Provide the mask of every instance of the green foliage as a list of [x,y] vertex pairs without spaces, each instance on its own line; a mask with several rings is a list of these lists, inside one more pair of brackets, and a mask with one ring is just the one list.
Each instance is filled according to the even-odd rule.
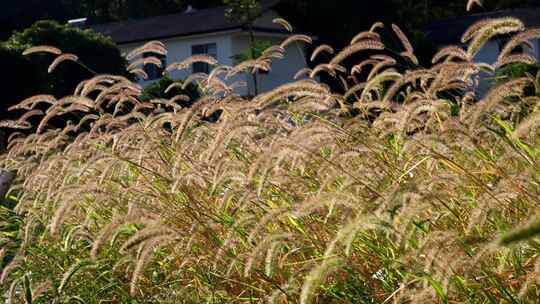
[[[2,245],[10,244],[11,258],[4,261],[2,288],[8,290],[10,301],[44,303],[317,303],[536,303],[540,297],[537,275],[540,252],[537,217],[540,192],[540,103],[534,77],[519,77],[494,86],[481,102],[474,100],[476,71],[481,67],[455,48],[445,63],[425,68],[415,65],[400,66],[411,54],[376,53],[364,76],[339,66],[353,53],[376,50],[361,47],[335,51],[329,60],[311,71],[331,74],[351,89],[343,95],[314,79],[294,81],[253,97],[239,97],[226,77],[253,67],[258,63],[250,60],[235,67],[220,65],[209,75],[198,73],[189,78],[197,83],[198,104],[186,109],[175,103],[186,91],[163,92],[175,81],[164,77],[141,94],[137,85],[122,77],[98,76],[89,99],[72,99],[70,104],[45,98],[49,106],[38,124],[23,125],[29,115],[40,115],[33,105],[23,104],[26,115],[2,124],[30,129],[12,141],[10,151],[0,156],[0,166],[18,170],[16,185],[17,214],[10,207],[0,213]],[[71,124],[52,125],[50,119],[83,104],[88,129],[78,130]],[[482,35],[496,20],[478,26],[473,34]],[[147,47],[148,51],[165,51],[159,42]],[[371,115],[369,122],[353,115],[354,111]],[[370,31],[370,44],[383,45]],[[116,111],[112,114],[100,110],[103,103]],[[270,64],[282,56],[267,56],[264,63]],[[219,112],[213,121],[207,117]]]
[[[46,45],[53,45],[66,53],[72,53],[77,55],[81,61],[96,73],[103,73],[121,75],[127,75],[125,68],[126,62],[114,42],[110,38],[90,30],[83,30],[67,25],[62,25],[52,21],[38,21],[30,27],[21,32],[16,32],[4,44],[5,48],[20,53],[25,49],[33,46]],[[40,80],[38,85],[47,89],[41,92],[58,96],[63,96],[69,94],[81,80],[91,77],[92,73],[73,63],[67,63],[60,66],[51,76],[47,76],[47,66],[52,62],[51,55],[33,55],[27,59],[36,67],[31,71],[20,71],[21,74],[37,74],[36,77]]]
[[540,70],[540,64],[535,64],[531,65],[531,64],[517,62],[517,63],[508,64],[503,67],[496,70],[495,77],[497,83],[505,82],[509,80],[527,76],[537,77],[536,76]]
[[6,47],[4,44],[0,44],[0,64],[6,73],[8,73],[7,77],[3,77],[3,86],[10,89],[4,92],[2,96],[2,105],[0,109],[0,117],[4,118],[9,117],[7,111],[7,107],[16,103],[27,97],[48,91],[50,88],[49,81],[43,79],[45,76],[43,72],[39,72],[34,62],[29,58],[22,56],[20,50]]
[[14,257],[21,244],[21,240],[18,231],[20,231],[24,225],[24,218],[12,211],[15,206],[14,202],[2,202],[0,205],[0,269],[3,269]]
[[[253,59],[259,57],[256,56],[257,52],[262,52],[260,48],[260,43],[256,40],[253,29],[253,23],[257,17],[259,17],[261,13],[261,8],[259,0],[223,0],[223,3],[229,7],[226,12],[226,16],[231,19],[245,24],[248,26],[249,36],[249,45],[247,50],[245,50],[243,54],[237,54],[237,58],[233,58],[238,62],[241,59],[245,59],[249,58]],[[252,73],[252,78],[254,90],[252,94],[257,95],[259,91],[257,73]]]
[[[77,84],[83,80],[91,77],[96,73],[112,74],[128,76],[126,69],[126,61],[113,41],[109,38],[89,30],[84,31],[67,25],[61,25],[53,21],[39,21],[21,32],[16,32],[5,42],[0,44],[0,65],[7,74],[3,79],[3,85],[9,89],[4,92],[0,109],[0,118],[5,119],[19,114],[12,112],[8,112],[7,108],[19,102],[24,99],[37,94],[50,94],[58,97],[72,94]],[[33,54],[29,56],[23,56],[22,53],[26,48],[41,45],[53,45],[59,48],[65,53],[75,53],[86,66],[82,66],[72,62],[63,62],[51,75],[46,70],[55,58],[49,54]],[[5,147],[5,138],[1,138],[0,146]]]
[[[91,77],[96,73],[123,75],[127,76],[126,61],[121,55],[119,50],[111,39],[100,34],[88,30],[84,31],[67,25],[61,25],[52,21],[39,21],[30,27],[21,32],[14,33],[7,42],[0,44],[0,64],[7,72],[10,77],[4,77],[4,85],[10,89],[5,91],[2,97],[2,106],[0,112],[0,117],[4,119],[18,114],[6,111],[8,107],[17,103],[24,99],[37,94],[50,94],[58,97],[72,94],[77,84],[83,80]],[[47,68],[52,62],[54,58],[51,54],[33,54],[25,57],[21,54],[26,48],[40,45],[54,45],[59,48],[65,53],[75,53],[88,68],[84,68],[76,63],[70,62],[62,63],[52,74],[48,74]],[[6,145],[3,141],[0,145]]]
[[241,53],[240,54],[236,54],[233,58],[235,63],[237,64],[244,61],[258,58],[262,55],[264,50],[271,46],[272,46],[272,42],[265,40],[256,39],[252,47],[245,50]]
[[536,236],[540,234],[540,221],[536,220],[528,225],[510,232],[504,235],[498,242],[502,245],[508,245],[522,241],[531,239]]
[[4,41],[10,37],[13,31],[20,31],[30,26],[37,21],[43,19],[50,19],[64,22],[71,18],[70,11],[68,7],[64,4],[64,0],[49,0],[45,1],[39,0],[26,0],[24,1],[14,1],[4,2],[5,4],[0,12],[0,41]]
[[[186,102],[185,106],[186,105],[191,105],[192,102],[198,99],[200,94],[196,86],[193,84],[188,85],[185,89],[182,89],[182,80],[173,80],[169,76],[165,76],[154,82],[145,87],[140,97],[142,101],[148,101],[155,98],[170,99],[178,95],[186,95],[190,98],[190,102]],[[178,83],[180,85],[174,87],[167,92],[165,92],[168,87],[174,83]]]
[[[463,0],[425,0],[421,1],[407,0],[382,0],[369,3],[369,9],[365,9],[366,5],[364,1],[350,0],[340,0],[339,7],[330,1],[318,1],[299,0],[295,1],[282,1],[280,13],[284,14],[291,23],[301,26],[304,31],[315,33],[324,40],[333,37],[338,39],[332,39],[333,45],[339,42],[344,43],[361,28],[378,20],[394,22],[409,31],[418,30],[431,21],[458,15],[465,14]],[[63,23],[72,18],[88,17],[95,22],[99,22],[134,19],[183,11],[189,5],[199,8],[205,8],[218,6],[222,4],[223,0],[46,0],[27,0],[25,1],[11,1],[7,7],[0,13],[0,40],[5,39],[11,35],[12,30],[21,30],[41,19],[52,19]],[[484,0],[484,6],[487,10],[511,8],[525,6],[537,6],[537,0]],[[325,22],[316,22],[319,17],[324,17]],[[480,10],[474,12],[484,12]]]
[[116,20],[133,19],[142,18],[167,13],[177,12],[185,9],[187,5],[187,1],[181,0],[62,0],[65,6],[69,11],[69,15],[77,17],[86,16],[97,22],[103,22]]
[[229,7],[229,9],[227,12],[227,16],[232,19],[245,23],[250,23],[256,18],[260,15],[261,11],[260,0],[223,0],[223,3]]

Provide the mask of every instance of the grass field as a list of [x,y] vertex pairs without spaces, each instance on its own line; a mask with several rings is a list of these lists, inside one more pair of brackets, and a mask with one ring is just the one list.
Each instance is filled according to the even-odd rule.
[[[439,51],[431,67],[419,67],[411,45],[397,26],[388,27],[404,46],[391,56],[380,39],[381,24],[356,36],[349,47],[334,54],[328,62],[298,73],[300,79],[249,99],[237,96],[223,77],[271,68],[271,62],[280,58],[286,45],[299,41],[311,42],[308,36],[294,35],[263,53],[262,57],[231,67],[217,65],[210,75],[195,75],[187,80],[198,84],[202,96],[188,109],[177,103],[187,97],[180,95],[168,100],[138,101],[142,88],[124,77],[101,74],[81,84],[72,96],[57,100],[50,96],[36,96],[14,107],[27,113],[18,120],[2,122],[3,126],[26,130],[11,137],[9,149],[1,158],[2,167],[19,172],[8,199],[15,208],[2,207],[0,215],[2,270],[0,281],[5,298],[15,303],[487,303],[536,303],[539,298],[540,244],[534,237],[540,229],[538,213],[539,195],[539,77],[529,74],[499,80],[485,96],[476,91],[480,70],[492,73],[512,64],[536,64],[533,57],[512,52],[518,45],[540,37],[539,30],[526,30],[520,20],[506,17],[476,24],[463,35],[468,48],[448,47]],[[512,36],[495,65],[473,63],[472,58],[488,40],[503,34]],[[147,52],[165,54],[163,45],[154,41],[133,52],[132,72],[141,75],[139,56]],[[49,46],[27,50],[29,56],[46,51],[58,56],[51,67],[76,58]],[[342,94],[314,80],[321,72],[332,75],[344,85]],[[196,61],[217,64],[212,57],[195,56],[170,66],[173,70],[187,68]],[[319,46],[313,57],[335,53],[330,46]],[[364,53],[366,61],[344,65]],[[65,122],[69,115],[81,117],[73,122]]]

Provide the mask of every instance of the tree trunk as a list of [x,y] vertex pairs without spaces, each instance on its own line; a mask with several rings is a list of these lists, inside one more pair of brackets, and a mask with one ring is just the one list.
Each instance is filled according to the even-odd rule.
[[96,5],[95,0],[91,0],[90,2],[89,0],[90,17],[96,20],[94,20],[95,22],[98,18],[97,19]]
[[119,17],[120,18],[125,18],[126,16],[125,12],[124,11],[124,0],[119,0],[118,3],[118,10],[117,14]]
[[0,199],[4,200],[7,193],[12,183],[16,176],[16,172],[14,171],[9,171],[1,169],[0,170]]

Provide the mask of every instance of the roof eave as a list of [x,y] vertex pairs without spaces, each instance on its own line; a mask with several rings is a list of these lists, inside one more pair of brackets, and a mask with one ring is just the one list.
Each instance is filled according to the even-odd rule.
[[[225,28],[194,32],[178,35],[179,34],[171,35],[166,35],[124,40],[115,40],[116,43],[120,45],[130,44],[149,41],[152,40],[164,40],[178,38],[189,38],[202,35],[220,34],[227,33],[247,33],[248,29],[245,25],[238,25]],[[285,30],[276,29],[260,27],[251,28],[255,34],[265,34],[276,35],[282,37],[286,37],[296,33],[292,33]],[[314,40],[318,38],[315,36],[310,36]]]
[[225,32],[243,31],[242,26],[232,26],[232,27],[217,29],[202,31],[191,32],[183,34],[165,35],[149,37],[140,38],[136,39],[120,40],[115,40],[116,43],[120,45],[125,44],[129,44],[133,43],[144,42],[154,40],[163,40],[177,38],[185,38],[202,35],[209,34],[221,34]]

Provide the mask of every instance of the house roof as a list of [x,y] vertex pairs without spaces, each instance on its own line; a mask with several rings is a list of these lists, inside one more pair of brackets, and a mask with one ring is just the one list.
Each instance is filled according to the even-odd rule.
[[[101,24],[90,26],[91,29],[106,35],[111,36],[116,43],[121,44],[152,40],[201,34],[234,30],[243,30],[248,29],[246,25],[239,22],[233,21],[226,17],[227,6],[220,7],[159,16],[136,20],[131,20]],[[279,1],[268,0],[261,3],[263,13],[273,8]],[[253,27],[254,30],[262,32],[285,33],[285,31],[271,28]]]
[[513,9],[496,11],[487,13],[475,14],[452,18],[435,22],[426,27],[425,31],[427,38],[438,44],[449,44],[460,43],[462,34],[467,30],[469,26],[480,20],[488,18],[515,17],[524,22],[527,27],[540,27],[540,7],[538,8],[531,8]]

